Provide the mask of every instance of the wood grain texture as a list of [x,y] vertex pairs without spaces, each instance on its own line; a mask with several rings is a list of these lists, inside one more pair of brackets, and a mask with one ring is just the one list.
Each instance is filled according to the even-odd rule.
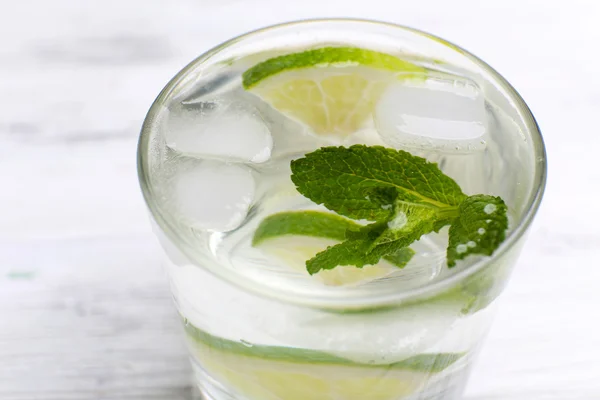
[[189,399],[191,391],[189,368],[178,323],[160,266],[158,253],[151,238],[121,237],[115,236],[110,238],[86,238],[15,242],[2,246],[2,253],[10,262],[0,269],[0,312],[2,319],[0,330],[0,398],[5,399],[156,399]]
[[494,66],[519,90],[536,114],[546,140],[550,162],[547,194],[514,276],[500,304],[498,317],[470,381],[465,398],[469,400],[600,400],[600,323],[597,318],[600,247],[600,176],[595,165],[600,142],[596,127],[600,101],[599,54],[596,49],[600,39],[600,4],[594,1],[574,0],[567,4],[538,0],[507,0],[500,2],[426,0],[418,2],[306,0],[298,7],[286,7],[279,1],[106,0],[4,1],[0,15],[0,92],[3,100],[0,115],[0,181],[3,185],[0,205],[0,400],[191,400],[191,374],[165,278],[160,266],[158,246],[152,237],[137,182],[135,160],[136,140],[145,112],[164,84],[186,63],[210,47],[230,37],[267,24],[293,19],[344,15],[392,21],[430,31],[464,46]]

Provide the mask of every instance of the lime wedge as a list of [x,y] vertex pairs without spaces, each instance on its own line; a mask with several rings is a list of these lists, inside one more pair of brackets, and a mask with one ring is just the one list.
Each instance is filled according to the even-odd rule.
[[335,399],[354,400],[400,400],[406,398],[426,385],[431,378],[451,365],[461,358],[461,354],[442,353],[421,354],[396,363],[385,365],[358,364],[342,358],[318,351],[294,348],[245,344],[213,336],[187,323],[186,328],[187,338],[191,351],[210,375],[229,385],[242,396],[250,400],[331,400]]
[[346,229],[360,228],[360,225],[350,220],[331,213],[316,211],[291,211],[271,215],[263,220],[255,232],[252,245],[256,246],[267,240],[287,235],[299,235],[333,239],[339,241],[345,240]]
[[[344,240],[346,230],[352,228],[358,228],[362,225],[331,213],[316,211],[294,211],[280,213],[272,215],[263,220],[255,232],[253,239],[253,246],[278,259],[285,265],[291,267],[296,270],[306,272],[306,261],[313,257],[318,253]],[[405,248],[392,255],[387,257],[377,264],[358,268],[351,266],[341,266],[331,270],[324,270],[314,275],[328,285],[335,286],[359,284],[388,275],[398,268],[403,268],[412,258],[414,251],[409,248]]]
[[371,115],[375,104],[385,88],[391,83],[399,79],[410,79],[424,76],[426,69],[388,54],[365,49],[349,47],[326,47],[317,49],[275,57],[260,63],[244,72],[243,77],[243,87],[258,96],[284,114],[310,127],[316,134],[339,136],[343,137],[360,129]]

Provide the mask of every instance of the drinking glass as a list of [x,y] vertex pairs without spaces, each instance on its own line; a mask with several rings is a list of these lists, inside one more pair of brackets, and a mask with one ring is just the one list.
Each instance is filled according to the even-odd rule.
[[[526,103],[504,78],[474,55],[438,37],[410,28],[380,22],[342,19],[301,21],[269,27],[237,37],[210,50],[191,62],[168,83],[152,106],[143,125],[138,150],[139,179],[157,237],[164,248],[173,297],[183,323],[198,386],[206,400],[457,400],[463,390],[470,368],[492,320],[496,299],[508,280],[542,196],[545,182],[546,160],[542,136]],[[288,161],[319,147],[322,139],[306,133],[306,127],[246,92],[242,86],[243,71],[272,57],[327,46],[349,46],[392,54],[430,71],[425,79],[438,80],[444,92],[455,92],[473,86],[481,97],[487,139],[461,149],[443,149],[433,139],[405,145],[412,153],[437,163],[444,172],[456,180],[467,193],[487,193],[501,196],[508,204],[510,227],[505,240],[491,257],[478,256],[449,270],[444,263],[443,232],[417,250],[420,262],[384,277],[338,286],[289,268],[281,258],[270,258],[251,246],[251,237],[258,223],[274,211],[304,209],[298,193],[290,193]],[[351,135],[335,143],[343,145],[366,142]],[[367,134],[378,135],[382,122],[365,127]],[[267,152],[251,151],[262,140]],[[274,254],[286,247],[282,241],[270,251]],[[402,138],[396,139],[397,148],[403,148]]]

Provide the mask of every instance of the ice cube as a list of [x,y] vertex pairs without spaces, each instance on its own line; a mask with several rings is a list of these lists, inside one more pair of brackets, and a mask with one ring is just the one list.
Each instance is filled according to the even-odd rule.
[[254,199],[255,185],[251,171],[246,166],[210,160],[200,160],[188,159],[180,162],[172,179],[171,206],[178,218],[185,224],[193,228],[225,232],[235,229],[243,222]]
[[169,147],[182,154],[189,156],[239,162],[261,163],[267,161],[270,157],[273,145],[273,141],[269,129],[254,106],[238,101],[229,102],[225,99],[202,102],[190,104],[179,104],[170,109],[169,116],[166,122],[166,142]]
[[398,148],[412,148],[432,150],[454,153],[469,153],[485,149],[487,132],[486,113],[483,94],[475,83],[465,78],[453,76],[433,76],[424,81],[399,82],[390,86],[382,95],[375,109],[374,117],[377,130],[386,144]]

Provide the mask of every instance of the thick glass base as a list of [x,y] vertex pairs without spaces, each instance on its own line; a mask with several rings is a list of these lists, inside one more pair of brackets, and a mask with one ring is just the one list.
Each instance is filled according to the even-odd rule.
[[[470,365],[464,363],[460,368],[456,369],[451,373],[445,374],[438,379],[430,383],[420,390],[409,395],[399,395],[395,397],[393,394],[381,397],[381,399],[392,400],[459,400],[465,388],[470,371]],[[192,360],[195,377],[200,393],[198,398],[194,397],[194,400],[267,400],[248,397],[243,394],[234,392],[233,389],[226,387],[208,374],[196,361]],[[307,398],[303,396],[302,400],[365,400],[364,394],[358,393],[342,399],[335,397],[330,397],[325,393],[321,393],[315,392],[315,398]],[[294,393],[289,396],[274,396],[272,400],[300,400]]]

